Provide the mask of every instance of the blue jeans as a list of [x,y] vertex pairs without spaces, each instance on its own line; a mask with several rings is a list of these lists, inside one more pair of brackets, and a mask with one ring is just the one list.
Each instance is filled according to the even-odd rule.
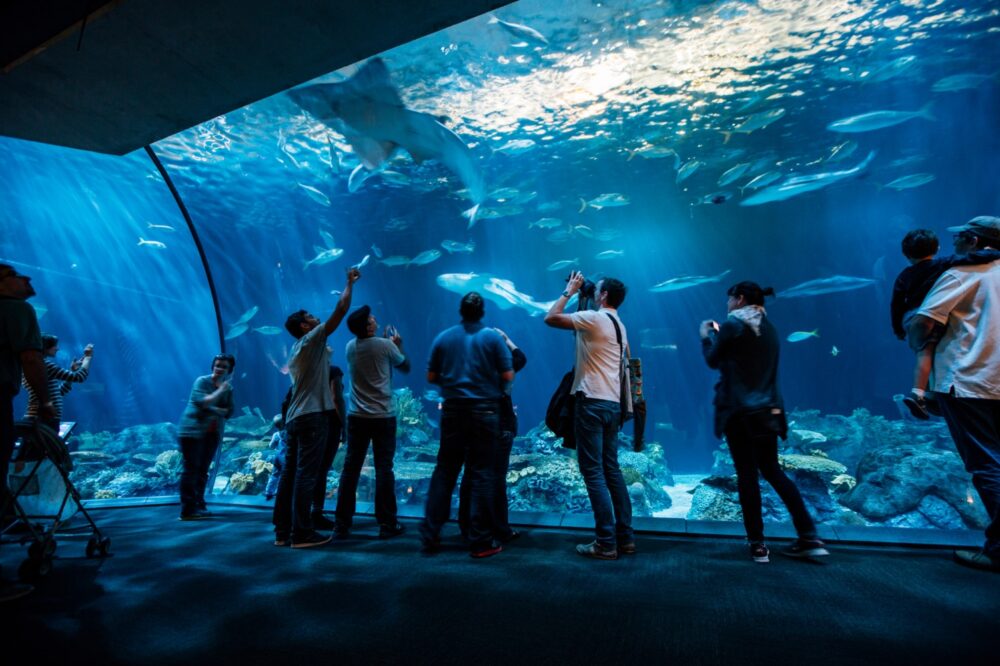
[[[514,531],[510,526],[506,476],[508,471],[513,442],[516,435],[516,420],[513,429],[508,429],[502,425],[497,447],[494,458],[492,515],[494,528],[494,536],[497,540],[506,541],[510,539]],[[459,488],[460,501],[458,522],[463,535],[469,535],[470,515],[471,488],[470,477],[467,473],[463,478]]]
[[579,467],[585,483],[595,517],[596,541],[604,547],[615,547],[617,543],[627,543],[633,540],[631,500],[618,463],[617,440],[620,418],[620,405],[616,402],[586,398],[580,393],[575,402],[574,426]]
[[372,448],[375,471],[375,516],[379,525],[395,526],[397,521],[397,508],[393,462],[396,446],[397,421],[395,417],[377,418],[368,418],[349,415],[347,425],[348,436],[346,456],[339,483],[336,516],[337,527],[350,528],[356,508],[356,492],[361,471],[370,443]]
[[283,537],[291,536],[292,540],[304,538],[314,531],[311,515],[313,495],[322,458],[326,445],[328,425],[328,415],[322,411],[296,417],[287,426],[287,449],[284,469],[280,479],[273,514],[273,522],[276,535]]
[[957,450],[965,465],[990,520],[985,532],[984,552],[991,557],[1000,558],[1000,400],[959,398],[946,394],[936,393],[941,408]]
[[493,542],[493,528],[494,460],[499,437],[499,406],[497,401],[448,401],[444,403],[441,421],[441,439],[436,467],[432,476],[425,509],[425,519],[421,526],[421,534],[425,542],[436,542],[443,526],[450,516],[451,500],[458,476],[464,464],[469,486],[469,520],[468,537],[473,552],[489,549]]

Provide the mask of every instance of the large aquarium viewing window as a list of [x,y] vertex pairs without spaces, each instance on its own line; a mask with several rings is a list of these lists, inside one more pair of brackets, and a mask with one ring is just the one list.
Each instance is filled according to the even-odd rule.
[[[221,334],[237,362],[233,382],[236,407],[214,467],[213,499],[266,503],[275,457],[272,422],[289,387],[287,315],[302,308],[324,317],[334,308],[349,266],[362,265],[353,301],[400,332],[414,369],[392,376],[399,421],[395,470],[399,503],[420,514],[437,454],[441,397],[425,377],[429,348],[436,334],[457,322],[460,295],[475,290],[487,298],[485,323],[502,329],[528,356],[511,392],[520,423],[506,480],[511,511],[583,514],[591,510],[575,458],[543,424],[549,397],[574,362],[572,336],[541,321],[571,271],[624,280],[629,292],[620,312],[643,373],[647,418],[641,451],[631,422],[621,433],[620,461],[637,516],[739,522],[733,460],[713,431],[713,386],[718,376],[703,360],[698,324],[726,316],[726,289],[745,279],[776,289],[766,311],[782,337],[780,383],[790,425],[779,458],[821,525],[982,530],[988,519],[942,419],[915,420],[901,402],[912,386],[913,353],[892,331],[888,312],[895,276],[908,264],[899,243],[912,228],[932,229],[951,253],[949,226],[1000,212],[1000,78],[1000,16],[994,3],[938,0],[713,2],[522,0],[205,122],[151,145],[188,211],[214,279],[224,330],[217,330],[214,304],[194,238],[163,179],[144,150],[119,158],[0,138],[0,259],[33,276],[42,330],[60,337],[59,363],[68,366],[88,342],[96,346],[90,377],[67,396],[64,419],[78,423],[70,438],[74,480],[87,499],[176,495],[180,465],[176,426],[196,376],[207,374]],[[329,338],[333,363],[347,370],[343,349],[352,336],[343,325]],[[764,490],[765,521],[790,520],[777,494]],[[372,501],[375,474],[370,461],[364,466],[358,500]],[[336,498],[343,448],[327,480],[328,498]]]

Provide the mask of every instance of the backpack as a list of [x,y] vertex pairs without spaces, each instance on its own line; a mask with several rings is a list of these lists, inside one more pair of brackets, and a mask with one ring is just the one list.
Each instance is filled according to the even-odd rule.
[[562,437],[562,446],[571,449],[576,449],[574,430],[574,419],[575,397],[571,392],[574,378],[575,370],[571,370],[565,374],[551,398],[546,412],[545,421],[546,426],[558,437]]

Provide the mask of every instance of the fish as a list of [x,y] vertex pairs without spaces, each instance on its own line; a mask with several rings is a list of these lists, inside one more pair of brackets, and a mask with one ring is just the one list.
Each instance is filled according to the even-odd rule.
[[695,201],[694,205],[705,205],[710,204],[717,205],[722,204],[730,200],[734,195],[730,192],[714,192],[703,196]]
[[847,158],[856,151],[860,144],[853,140],[849,140],[835,146],[830,150],[830,154],[826,159],[827,162],[837,162]]
[[[373,170],[385,164],[400,147],[418,163],[428,160],[437,160],[458,177],[470,193],[471,200],[477,205],[486,200],[486,185],[479,163],[466,143],[454,132],[443,125],[432,115],[407,109],[391,81],[388,69],[382,59],[377,57],[367,61],[348,79],[335,83],[311,84],[292,89],[287,93],[291,100],[326,126],[339,132],[344,137],[366,169]],[[474,211],[470,216],[470,226],[475,223],[476,216]]]
[[172,226],[164,224],[159,224],[147,223],[148,229],[152,229],[173,232],[177,230]]
[[366,254],[362,260],[356,264],[351,267],[359,270],[368,265],[371,257]]
[[800,331],[793,332],[785,339],[789,342],[798,342],[803,341],[812,337],[819,337],[818,332],[818,328],[810,332]]
[[245,323],[249,322],[259,311],[259,306],[253,306],[241,315],[232,325],[234,326]]
[[720,177],[717,184],[721,187],[729,184],[742,177],[751,165],[750,163],[740,163],[725,171]]
[[260,327],[253,328],[254,331],[262,335],[276,335],[282,333],[284,329],[274,326],[264,326]]
[[590,226],[579,224],[581,225],[575,225],[572,229],[574,233],[578,234],[582,237],[590,239],[594,239],[594,233]]
[[935,180],[935,175],[928,173],[917,173],[898,178],[886,184],[885,187],[899,190],[915,188]]
[[[504,310],[518,308],[523,310],[533,317],[543,315],[548,312],[555,301],[543,302],[536,301],[532,297],[517,290],[512,281],[489,274],[479,274],[473,273],[451,273],[439,275],[436,281],[439,286],[454,293],[464,295],[472,291],[480,293],[484,299],[491,301]],[[566,305],[567,310],[572,308],[577,297],[575,294]]]
[[314,265],[323,265],[334,261],[344,254],[344,250],[340,248],[325,248],[318,246],[313,246],[317,254],[313,259],[304,262],[303,271]]
[[381,171],[385,165],[383,164],[373,169],[366,168],[364,164],[358,164],[351,172],[348,179],[348,191],[351,193],[356,193],[367,180]]
[[728,269],[717,275],[713,276],[681,276],[669,279],[659,283],[650,288],[649,291],[655,293],[661,293],[680,290],[709,283],[716,283],[720,281],[732,271]]
[[678,347],[676,344],[648,344],[644,343],[640,345],[642,349],[652,350],[673,351],[677,351]]
[[630,199],[627,195],[618,193],[605,193],[588,201],[580,197],[581,205],[578,212],[582,213],[588,207],[600,210],[604,208],[625,206],[630,204]]
[[380,263],[386,266],[393,267],[407,265],[412,261],[409,257],[395,255],[380,260]]
[[674,157],[676,162],[680,158],[674,149],[663,146],[651,145],[646,145],[637,149],[629,151],[629,156],[626,161],[630,161],[637,155],[645,159],[658,159],[670,157]]
[[696,159],[691,159],[680,167],[677,172],[675,179],[675,183],[679,184],[695,173],[704,163]]
[[444,240],[441,244],[442,248],[443,248],[450,253],[472,253],[474,250],[476,245],[474,241],[470,241],[466,243],[450,240]]
[[876,279],[836,275],[830,277],[811,280],[777,293],[777,297],[788,298],[805,297],[858,289],[866,287],[876,283]]
[[331,206],[331,201],[325,194],[315,187],[301,183],[297,183],[298,186],[304,190],[309,197],[318,203],[326,207]]
[[436,249],[430,249],[420,253],[409,262],[412,265],[416,265],[420,266],[429,264],[438,259],[442,256],[441,251]]
[[781,201],[798,195],[827,187],[835,183],[861,174],[869,165],[876,155],[876,151],[871,151],[863,161],[854,167],[846,170],[793,177],[786,179],[783,183],[765,188],[748,197],[740,202],[740,206],[752,206],[777,201]]
[[751,190],[756,190],[771,184],[782,177],[782,173],[775,171],[770,171],[757,176],[748,182],[741,188],[741,192],[748,189]]
[[507,202],[517,197],[520,193],[517,188],[507,187],[503,187],[492,191],[489,195],[489,198],[498,202],[503,203]]
[[723,143],[728,143],[733,133],[743,133],[748,134],[756,130],[765,128],[785,115],[786,110],[781,107],[753,114],[747,118],[741,123],[731,130],[722,132],[725,138]]
[[167,249],[166,244],[160,241],[152,240],[147,240],[139,236],[138,246],[146,246],[158,249]]
[[575,258],[571,260],[563,260],[557,261],[548,266],[546,270],[549,271],[556,271],[571,267],[579,263],[579,258]]
[[563,243],[570,239],[571,235],[572,235],[570,231],[566,229],[558,229],[546,235],[546,240],[553,243]]
[[381,259],[383,256],[382,250],[376,245],[372,243],[371,248],[372,252],[377,259]]
[[672,423],[664,422],[656,422],[654,427],[656,430],[671,431],[675,429]]
[[529,151],[536,146],[536,142],[532,139],[524,138],[526,139],[516,139],[510,140],[501,147],[494,149],[498,152],[502,152],[509,155],[518,155]]
[[622,250],[616,250],[609,250],[603,251],[595,255],[595,259],[600,260],[608,260],[622,257],[626,253]]
[[510,34],[518,38],[537,45],[548,46],[550,42],[540,33],[531,27],[516,23],[508,22],[491,15],[488,24],[492,25],[496,24]]
[[932,113],[933,102],[929,102],[920,109],[915,111],[904,111],[882,110],[869,112],[837,120],[827,125],[826,129],[831,131],[845,133],[855,133],[866,132],[891,127],[916,118],[921,118],[932,121],[937,119]]
[[241,336],[249,330],[249,325],[246,323],[239,323],[231,326],[223,338],[226,340],[230,340]]
[[424,400],[431,402],[440,402],[442,399],[442,397],[438,391],[433,389],[427,389],[422,396]]
[[536,227],[542,229],[550,229],[559,227],[563,224],[562,219],[546,217],[538,220],[530,224],[528,228],[532,228]]
[[835,357],[839,355],[839,349],[834,345],[831,350],[830,354]]
[[1000,74],[1000,71],[989,74],[966,73],[951,75],[938,80],[932,85],[931,90],[934,92],[956,92],[958,91],[977,88],[985,83],[996,80]]

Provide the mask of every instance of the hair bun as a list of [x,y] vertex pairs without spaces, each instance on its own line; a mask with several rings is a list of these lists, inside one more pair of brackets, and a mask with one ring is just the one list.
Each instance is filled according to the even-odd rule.
[[762,288],[762,294],[765,296],[775,296],[775,291],[772,287]]

